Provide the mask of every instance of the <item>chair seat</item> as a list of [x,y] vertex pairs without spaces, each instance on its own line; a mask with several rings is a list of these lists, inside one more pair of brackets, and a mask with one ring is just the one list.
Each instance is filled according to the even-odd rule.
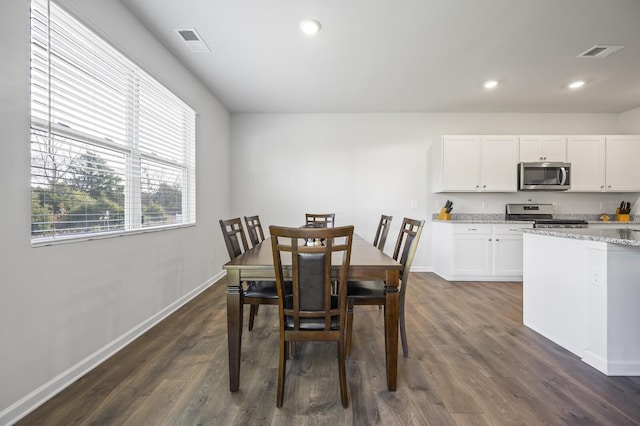
[[[276,283],[275,281],[250,281],[247,286],[243,293],[243,297],[264,298],[278,299]],[[285,282],[285,291],[288,293],[292,293],[292,286],[291,282]]]
[[347,288],[347,298],[378,298],[385,299],[384,286],[384,281],[349,281]]

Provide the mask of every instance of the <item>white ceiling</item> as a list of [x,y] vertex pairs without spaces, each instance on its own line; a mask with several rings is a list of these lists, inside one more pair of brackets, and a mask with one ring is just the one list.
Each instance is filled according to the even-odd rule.
[[[620,113],[640,106],[640,0],[179,0],[120,0],[232,112],[569,112]],[[196,28],[211,49],[211,53],[192,53],[174,30]],[[576,56],[597,44],[627,46],[605,59],[581,59]],[[302,35],[298,26],[301,19],[311,17],[320,21],[323,29],[313,38]],[[570,91],[565,86],[574,79],[585,79],[586,85],[580,90]],[[501,86],[491,91],[482,88],[482,82],[496,78]]]

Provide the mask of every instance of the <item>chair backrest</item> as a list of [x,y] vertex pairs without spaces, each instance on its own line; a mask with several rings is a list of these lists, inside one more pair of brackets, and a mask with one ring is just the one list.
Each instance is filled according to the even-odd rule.
[[308,226],[327,227],[335,227],[335,213],[326,214],[322,214],[306,213],[305,216],[306,220],[305,224]]
[[234,258],[248,250],[249,248],[240,217],[232,219],[219,221],[230,259],[234,259]]
[[[269,230],[271,237],[275,274],[279,300],[280,331],[343,331],[345,326],[346,304],[346,293],[354,226],[348,226],[333,228],[289,228],[270,225]],[[336,275],[332,276],[332,268],[337,268],[338,295],[332,295],[332,285]],[[284,279],[292,279],[292,293],[288,294],[284,291]],[[323,245],[306,245],[306,241],[317,241],[324,240]]]
[[401,287],[400,294],[403,298],[406,290],[410,270],[414,257],[424,224],[424,220],[418,220],[410,219],[405,217],[402,224],[395,247],[393,258],[402,264],[402,269],[400,273]]
[[385,245],[390,226],[392,220],[392,216],[381,215],[380,221],[374,238],[373,245],[377,247],[380,251],[384,250]]
[[253,247],[254,247],[264,240],[265,238],[262,226],[258,215],[253,216],[244,216],[245,223],[247,228],[248,235]]

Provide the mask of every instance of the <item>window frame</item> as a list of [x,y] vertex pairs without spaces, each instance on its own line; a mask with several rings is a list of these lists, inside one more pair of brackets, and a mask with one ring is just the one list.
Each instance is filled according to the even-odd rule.
[[[30,43],[31,52],[30,91],[30,141],[31,245],[37,247],[190,227],[196,225],[196,137],[197,113],[169,89],[127,56],[116,46],[52,0],[31,0]],[[53,113],[54,96],[73,95],[67,97],[74,106],[82,104],[82,96],[92,91],[92,86],[86,92],[81,89],[52,89],[53,72],[52,55],[66,53],[63,48],[56,50],[51,35],[53,25],[87,36],[77,40],[104,46],[107,53],[115,58],[112,64],[128,81],[117,81],[126,87],[124,114],[112,129],[103,121],[92,122],[87,112],[72,113],[72,119],[86,119],[88,128],[101,126],[105,132],[125,129],[126,137],[116,140],[69,126]],[[72,187],[67,183],[58,183],[59,177],[55,176],[49,181],[45,173],[62,165],[55,158],[48,163],[44,150],[37,151],[39,145],[50,147],[57,143],[70,146],[66,159],[68,173],[73,162],[85,155],[85,177],[96,171],[102,171],[116,182],[123,181],[116,196],[122,195],[123,218],[115,222],[116,229],[88,223],[99,222],[85,215],[85,225],[75,225],[73,218],[69,219],[70,226],[57,228],[55,217],[66,215],[55,213],[55,204],[61,195],[56,190],[56,185],[68,191]],[[154,224],[152,216],[146,223],[142,212],[145,195],[148,208],[152,204],[150,170],[156,173],[153,178],[157,198],[164,199],[160,194],[162,187],[173,189],[171,204],[180,207],[169,213],[162,204],[158,218],[166,223]],[[41,194],[51,193],[51,206],[42,201],[44,207],[51,208],[51,222],[34,220],[34,190],[37,195],[39,190]],[[86,160],[90,155],[101,158],[92,148],[107,150],[123,157],[114,164],[121,168],[118,173],[102,158],[93,162]],[[80,59],[77,69],[86,74],[89,87],[96,76],[91,73],[91,57],[74,56]],[[38,237],[33,225],[52,226],[50,235]],[[37,111],[37,102],[46,99],[47,112]],[[46,42],[42,43],[42,32],[34,36],[43,25],[46,30]],[[146,163],[147,193],[142,190]],[[37,56],[43,49],[38,43],[45,45],[46,59]],[[43,23],[34,16],[40,12],[48,22]],[[43,175],[36,175],[33,169],[42,169]],[[166,125],[172,127],[164,134],[161,129]],[[116,98],[106,97],[106,106]],[[104,105],[96,107],[97,117]],[[39,66],[47,71],[33,71]],[[157,111],[168,115],[157,117]],[[43,137],[45,142],[39,142],[37,137]],[[109,210],[105,215],[109,223]],[[96,106],[104,102],[96,100]],[[117,97],[117,93],[106,93]]]

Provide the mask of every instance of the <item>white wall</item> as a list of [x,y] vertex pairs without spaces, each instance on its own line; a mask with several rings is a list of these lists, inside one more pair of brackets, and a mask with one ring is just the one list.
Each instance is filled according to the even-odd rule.
[[640,134],[640,107],[620,114],[620,119],[621,131],[625,133],[634,134]]
[[117,1],[99,0],[70,0],[65,2],[83,20],[116,45],[126,49],[127,54],[177,94],[199,113],[197,128],[197,227],[94,241],[35,248],[30,246],[29,138],[29,0],[0,1],[0,122],[2,133],[0,144],[0,199],[3,203],[0,215],[0,424],[8,424],[67,384],[207,285],[221,273],[221,266],[228,260],[217,222],[219,218],[228,216],[230,211],[229,162],[230,117],[225,108],[198,83]]
[[[527,201],[557,203],[557,213],[593,213],[612,212],[626,194],[525,193],[501,194],[433,194],[428,152],[431,143],[443,134],[616,134],[621,132],[618,114],[405,114],[232,114],[232,209],[235,215],[260,214],[263,223],[296,226],[303,222],[305,212],[336,212],[336,224],[355,224],[357,233],[372,240],[380,214],[394,215],[390,234],[394,242],[403,216],[428,220],[413,266],[417,270],[431,270],[433,266],[433,245],[430,222],[432,216],[448,198],[454,201],[455,213],[504,213],[505,204]],[[392,243],[384,250],[389,253],[394,249]],[[415,200],[417,208],[411,206]]]

